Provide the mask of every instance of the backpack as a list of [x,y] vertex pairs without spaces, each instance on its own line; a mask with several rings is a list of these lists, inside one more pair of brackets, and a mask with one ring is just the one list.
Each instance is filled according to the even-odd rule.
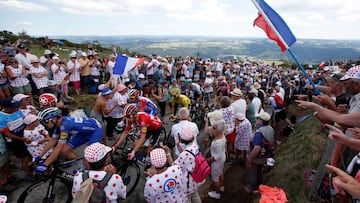
[[268,157],[273,157],[274,155],[275,148],[273,144],[269,141],[262,135],[262,141],[261,146],[260,153],[258,157],[262,158],[263,157],[270,158]]
[[284,101],[279,95],[275,93],[274,95],[274,99],[276,103],[276,105],[275,109],[281,109],[285,107],[284,102]]
[[202,182],[210,175],[211,171],[211,169],[208,163],[204,157],[203,156],[201,152],[198,152],[197,155],[193,154],[191,151],[187,150],[184,150],[190,153],[191,155],[195,157],[195,167],[193,171],[192,170],[191,175],[194,181],[198,182]]
[[112,175],[111,173],[107,173],[103,179],[99,181],[91,178],[89,178],[89,172],[87,171],[88,172],[83,172],[82,176],[84,181],[81,186],[79,190],[76,192],[75,197],[72,202],[73,203],[105,203],[106,201],[106,195],[104,189],[104,188],[110,179],[111,179]]

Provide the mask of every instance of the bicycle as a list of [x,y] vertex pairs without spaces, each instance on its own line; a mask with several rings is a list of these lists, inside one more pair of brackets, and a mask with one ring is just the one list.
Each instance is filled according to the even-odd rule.
[[73,180],[74,174],[68,172],[63,168],[68,168],[72,163],[77,161],[83,159],[83,157],[71,160],[62,162],[56,160],[52,165],[50,174],[45,174],[38,180],[29,186],[21,193],[17,202],[20,203],[52,203],[57,202],[55,203],[63,202],[70,203],[72,200],[72,193],[71,195],[72,190]]
[[[133,140],[140,138],[139,132],[136,127],[132,127],[127,137],[122,145],[113,153],[111,153],[111,161],[114,165],[118,174],[121,176],[124,184],[127,188],[127,196],[129,196],[135,189],[140,179],[140,165],[147,167],[146,159],[147,153],[147,148],[141,148],[135,155],[135,159],[129,160],[127,159],[127,155],[132,151],[133,147]],[[164,140],[166,137],[166,131],[164,127],[162,127],[161,132],[154,146],[158,146],[160,139]]]
[[190,107],[190,115],[189,115],[192,120],[192,122],[196,123],[197,126],[200,131],[204,126],[205,122],[204,124],[205,113],[206,114],[203,107],[200,107],[194,103],[191,103],[189,109]]

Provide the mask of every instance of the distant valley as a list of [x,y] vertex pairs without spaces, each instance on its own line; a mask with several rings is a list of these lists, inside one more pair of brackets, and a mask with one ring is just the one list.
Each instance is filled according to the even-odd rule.
[[[99,42],[102,46],[109,47],[113,45],[126,49],[147,55],[155,53],[164,56],[170,54],[176,56],[198,56],[204,58],[221,58],[233,55],[240,57],[251,57],[263,60],[284,60],[293,61],[287,52],[282,52],[275,42],[264,38],[237,38],[215,37],[189,36],[57,36],[57,38],[65,39],[77,43],[92,43],[95,41]],[[347,60],[358,60],[360,56],[360,40],[331,40],[309,39],[298,39],[296,43],[292,46],[292,50],[302,63],[315,64],[330,60],[336,61]]]

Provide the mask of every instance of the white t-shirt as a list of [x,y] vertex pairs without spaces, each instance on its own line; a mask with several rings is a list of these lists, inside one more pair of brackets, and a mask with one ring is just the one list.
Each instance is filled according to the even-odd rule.
[[[179,134],[184,127],[189,127],[193,129],[194,137],[194,143],[197,144],[197,140],[196,139],[199,134],[199,132],[198,128],[196,124],[187,120],[181,120],[180,122],[172,126],[171,132],[171,136],[174,137],[175,140],[180,140],[179,135]],[[175,154],[177,155],[181,154],[180,153],[177,147],[175,147]],[[181,143],[180,144],[180,145],[184,151],[185,148],[185,145]]]

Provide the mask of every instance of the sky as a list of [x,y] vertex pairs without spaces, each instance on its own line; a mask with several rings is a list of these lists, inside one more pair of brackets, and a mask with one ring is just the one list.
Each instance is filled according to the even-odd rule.
[[[31,0],[0,0],[0,30],[6,30],[18,33],[23,31],[32,36],[97,35],[101,36],[128,35],[182,35],[205,36],[241,37],[255,37],[266,38],[265,33],[259,28],[253,27],[253,22],[257,15],[257,10],[250,0]],[[297,38],[308,39],[360,39],[360,5],[359,0],[265,0],[269,5],[280,14]]]

